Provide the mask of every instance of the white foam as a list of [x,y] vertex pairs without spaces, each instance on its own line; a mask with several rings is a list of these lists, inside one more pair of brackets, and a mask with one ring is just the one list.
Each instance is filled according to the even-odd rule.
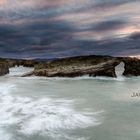
[[8,76],[18,76],[19,74],[19,76],[23,74],[27,73],[33,70],[33,68],[30,68],[21,66],[17,67],[18,66],[10,68],[10,72],[9,72]]
[[115,67],[115,72],[117,77],[122,77],[123,74],[125,70],[124,66],[125,68],[125,66],[124,62],[121,62],[120,64]]
[[12,140],[12,135],[8,133],[6,133],[8,132],[0,129],[0,140]]
[[[44,79],[49,80],[107,80],[111,81],[109,80],[113,81],[111,80],[116,81],[125,81],[125,79],[128,79],[126,77],[122,76],[123,70],[123,66],[124,64],[122,63],[116,67],[117,78],[115,78],[103,76],[92,77],[88,75],[81,76],[72,78],[68,77],[50,77],[52,78],[46,77],[39,77],[35,76],[27,77],[21,77],[19,78],[26,79],[31,79],[46,80]],[[16,67],[10,68],[10,73],[6,76],[20,76],[25,73],[27,73],[33,70],[33,68],[29,68],[21,66],[20,67]]]
[[[4,91],[4,94],[0,94],[0,129],[4,129],[7,125],[8,127],[12,125],[16,126],[15,130],[18,133],[26,135],[35,135],[33,134],[47,135],[54,136],[56,132],[60,131],[62,134],[63,130],[73,130],[79,128],[83,129],[88,127],[92,127],[98,125],[100,125],[101,122],[97,119],[99,114],[101,113],[97,112],[94,112],[94,113],[82,111],[77,111],[73,106],[73,101],[64,99],[42,98],[38,99],[26,97],[21,97],[13,96],[7,92],[14,89],[12,84],[8,89]],[[4,89],[8,85],[3,85]],[[1,89],[3,87],[1,86],[0,86]]]
[[27,77],[23,77],[21,78],[28,79],[32,79],[30,80],[35,79],[42,80],[57,81],[64,81],[65,80],[72,81],[87,80],[99,80],[112,81],[116,81],[120,82],[121,81],[125,81],[126,79],[130,79],[123,76],[118,77],[116,78],[103,76],[99,76],[93,77],[86,75],[85,76],[75,77],[72,78],[68,77],[50,77],[52,78],[46,77],[39,77],[35,76]]
[[[7,132],[7,130],[5,128],[9,125],[7,124],[11,124],[16,121],[14,120],[16,119],[11,118],[10,119],[11,115],[8,111],[9,107],[7,108],[8,103],[12,101],[12,97],[11,96],[7,96],[7,94],[9,94],[12,88],[13,90],[15,87],[15,85],[11,84],[0,84],[0,140],[12,140],[12,134]],[[3,128],[4,126],[4,130]]]
[[0,84],[0,94],[6,94],[10,93],[11,89],[14,89],[15,87],[15,85],[13,84],[8,83],[10,84]]

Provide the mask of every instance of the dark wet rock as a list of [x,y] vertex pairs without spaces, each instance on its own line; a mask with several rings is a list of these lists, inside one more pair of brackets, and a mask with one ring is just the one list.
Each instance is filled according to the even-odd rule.
[[30,71],[32,72],[28,72],[21,75],[20,77],[28,77],[34,75],[34,71]]
[[6,60],[8,64],[8,66],[9,68],[14,67],[16,66],[17,62],[16,60],[11,60],[13,59],[9,60],[11,59],[6,59]]
[[19,60],[15,63],[18,63],[15,65],[20,66],[29,67],[33,67],[37,64],[39,63],[34,60]]
[[5,62],[0,62],[0,76],[2,76],[9,73],[9,68],[7,63]]
[[123,74],[125,76],[140,76],[140,59],[134,58],[123,58],[123,62],[125,63],[125,70]]
[[4,60],[8,63],[9,69],[11,67],[20,66],[29,67],[33,67],[39,63],[39,62],[34,60],[30,60],[16,59],[6,59]]

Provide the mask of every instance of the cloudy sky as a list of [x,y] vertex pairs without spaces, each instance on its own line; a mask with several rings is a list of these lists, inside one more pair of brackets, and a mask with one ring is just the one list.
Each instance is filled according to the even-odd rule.
[[94,54],[119,56],[140,55],[140,0],[0,0],[0,57],[25,58],[52,58],[69,56],[80,55],[89,55]]

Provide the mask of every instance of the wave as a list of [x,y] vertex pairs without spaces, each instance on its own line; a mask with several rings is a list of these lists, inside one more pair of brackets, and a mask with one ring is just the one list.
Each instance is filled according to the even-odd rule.
[[7,84],[0,84],[0,95],[4,95],[3,94],[5,95],[11,92],[11,90],[15,88],[16,86],[13,84],[9,84],[11,83]]
[[[74,101],[69,100],[65,99],[56,99],[46,97],[44,98],[22,97],[16,95],[12,95],[10,92],[14,91],[15,89],[18,90],[15,85],[5,84],[1,85],[0,86],[0,90],[3,90],[0,94],[0,121],[0,130],[5,130],[5,127],[10,127],[14,126],[15,132],[21,135],[30,135],[28,136],[35,135],[46,135],[52,137],[54,137],[54,139],[57,139],[57,137],[62,137],[62,136],[66,135],[65,137],[70,137],[62,130],[74,130],[79,128],[82,129],[99,125],[101,124],[101,121],[99,121],[99,117],[102,112],[98,112],[80,111],[77,110],[73,107]],[[61,136],[60,135],[58,136],[58,132]],[[77,139],[79,138],[75,138],[75,140]]]
[[13,67],[8,70],[10,71],[8,75],[9,76],[18,76],[19,74],[19,76],[25,73],[27,73],[33,70],[33,68],[30,68],[21,66],[17,67],[18,66],[14,67]]
[[124,81],[128,79],[131,79],[123,76],[122,76],[115,78],[111,77],[99,76],[93,77],[86,75],[78,77],[71,77],[73,78],[67,77],[41,77],[35,76],[27,77],[23,77],[21,78],[27,79],[31,79],[46,80],[53,80],[57,81],[62,80],[75,80],[73,81],[78,80],[103,80],[107,81],[105,80],[112,81]]
[[12,140],[13,139],[12,136],[13,138],[12,134],[8,134],[7,131],[0,129],[0,140]]
[[[134,76],[130,78],[128,77],[122,76],[123,70],[119,70],[124,68],[122,68],[122,63],[120,67],[119,65],[116,69],[116,73],[118,73],[118,77],[117,78],[102,76],[90,77],[92,76],[87,75],[76,77],[71,78],[69,77],[49,77],[51,78],[47,77],[39,77],[35,76],[27,77],[21,77],[19,76],[25,73],[27,73],[33,70],[33,68],[22,67],[24,66],[10,68],[10,73],[7,75],[6,74],[6,78],[8,76],[9,77],[29,79],[37,79],[42,80],[40,79],[45,80],[43,79],[48,80],[98,80],[117,81],[119,82],[128,80],[133,79],[138,79],[139,81],[140,77],[140,76],[136,77],[134,77]],[[118,67],[118,71],[117,69]]]

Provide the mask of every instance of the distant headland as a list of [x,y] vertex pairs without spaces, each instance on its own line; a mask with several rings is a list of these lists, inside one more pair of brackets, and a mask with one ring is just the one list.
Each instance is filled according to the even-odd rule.
[[93,76],[101,76],[116,77],[115,68],[118,65],[122,62],[124,62],[125,66],[124,68],[125,68],[123,75],[126,76],[140,76],[140,59],[129,57],[121,57],[103,56],[95,55],[91,55],[89,56],[80,56],[72,57],[62,58],[51,60],[34,60],[14,59],[0,59],[0,76],[4,75],[9,73],[9,68],[12,67],[19,66],[30,67],[34,67],[34,70],[28,73],[21,75],[23,77],[35,75],[36,76],[56,77],[74,77],[86,75]]

